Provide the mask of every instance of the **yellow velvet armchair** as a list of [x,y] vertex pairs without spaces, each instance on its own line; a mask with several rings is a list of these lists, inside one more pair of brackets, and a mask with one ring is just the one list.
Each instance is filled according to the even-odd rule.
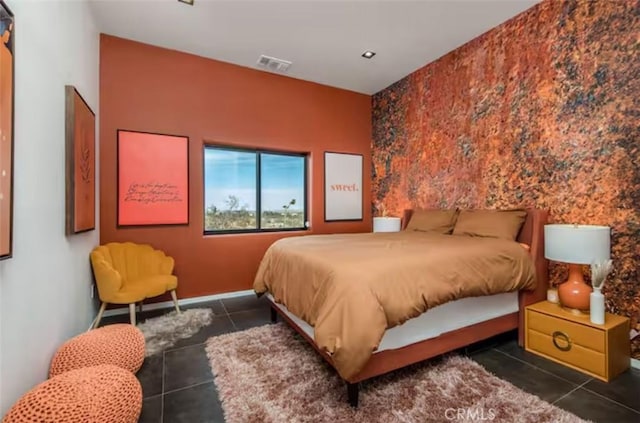
[[125,243],[110,243],[96,247],[90,254],[90,258],[97,286],[99,297],[102,302],[94,327],[98,327],[107,304],[129,304],[131,324],[136,325],[135,304],[148,298],[157,296],[169,291],[173,300],[176,310],[180,313],[175,290],[177,286],[177,277],[172,274],[174,266],[174,258],[167,256],[162,250],[156,250],[149,245],[127,242]]

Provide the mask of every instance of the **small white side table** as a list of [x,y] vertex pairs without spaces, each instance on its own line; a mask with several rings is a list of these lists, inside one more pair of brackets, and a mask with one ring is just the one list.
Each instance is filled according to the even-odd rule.
[[400,231],[401,227],[401,219],[398,217],[373,217],[373,232],[396,232]]

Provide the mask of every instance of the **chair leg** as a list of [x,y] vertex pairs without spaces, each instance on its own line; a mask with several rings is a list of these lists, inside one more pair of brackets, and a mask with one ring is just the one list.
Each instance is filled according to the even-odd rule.
[[139,305],[138,306],[138,312],[141,313],[142,313],[143,309],[143,301],[140,301]]
[[175,290],[171,290],[170,293],[174,303],[177,314],[180,314],[181,312],[178,303],[177,296]]
[[136,316],[135,303],[130,303],[129,305],[130,317],[130,321],[131,325],[136,326]]
[[93,327],[94,329],[98,327],[101,320],[107,304],[106,302],[102,302],[102,303],[95,321]]

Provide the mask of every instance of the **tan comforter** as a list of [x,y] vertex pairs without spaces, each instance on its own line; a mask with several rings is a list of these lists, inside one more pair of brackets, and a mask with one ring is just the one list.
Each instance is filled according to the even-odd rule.
[[267,251],[260,265],[254,283],[256,293],[270,292],[277,302],[284,304],[291,312],[313,326],[316,344],[329,353],[338,372],[346,380],[353,378],[364,366],[378,345],[386,329],[400,324],[440,304],[465,297],[487,295],[535,287],[534,265],[527,251],[517,243],[503,240],[407,231],[395,233],[378,233],[304,236],[278,240]]

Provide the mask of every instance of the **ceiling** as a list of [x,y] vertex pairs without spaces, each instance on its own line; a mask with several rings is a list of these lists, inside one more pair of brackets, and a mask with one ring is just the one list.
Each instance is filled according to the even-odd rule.
[[[379,1],[367,0],[338,1],[334,0],[195,0],[195,5],[191,6],[172,0],[91,0],[91,6],[100,29],[104,33],[253,68],[261,53],[294,62],[285,75],[367,94],[376,93],[408,74],[536,4],[538,0],[424,0],[420,1],[392,0]],[[375,50],[376,56],[370,60],[360,57],[365,50]]]

